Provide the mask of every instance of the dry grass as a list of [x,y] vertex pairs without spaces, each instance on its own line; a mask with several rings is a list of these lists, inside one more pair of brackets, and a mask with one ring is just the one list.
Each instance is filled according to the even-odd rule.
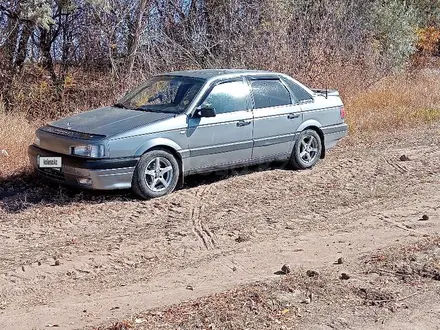
[[27,146],[32,143],[36,124],[29,122],[23,114],[5,114],[0,104],[0,178],[8,176],[14,173],[14,172],[23,171],[28,168],[29,165],[27,157]]
[[353,97],[347,97],[345,101],[347,110],[347,119],[352,133],[391,130],[397,129],[412,125],[431,123],[440,119],[440,71],[430,70],[426,69],[413,74],[401,74],[389,77],[382,80],[366,92],[357,94]]
[[92,73],[76,69],[72,69],[66,77],[64,81],[64,86],[61,94],[53,84],[45,72],[41,67],[33,65],[26,65],[21,75],[15,78],[13,85],[13,111],[23,113],[29,118],[44,118],[50,120],[57,119],[73,113],[77,113],[108,104],[113,103],[123,95],[124,91],[131,88],[141,81],[146,77],[137,77],[137,79],[114,81],[107,74]]
[[389,248],[385,251],[379,251],[366,262],[369,266],[369,272],[383,273],[386,272],[395,276],[406,282],[425,279],[430,279],[440,281],[440,236],[434,236],[417,242],[417,243],[407,246],[396,246],[393,248]]
[[[397,245],[386,251],[381,251],[350,263],[350,267],[335,266],[320,270],[319,274],[310,278],[304,270],[299,270],[275,280],[244,285],[232,290],[172,306],[166,309],[157,309],[135,315],[129,319],[106,326],[96,328],[96,330],[163,329],[294,329],[315,327],[323,321],[330,326],[333,315],[337,313],[345,318],[353,315],[352,307],[356,310],[356,317],[364,322],[376,320],[381,316],[389,316],[389,312],[406,307],[398,302],[408,300],[420,292],[405,284],[398,269],[390,268],[388,272],[381,269],[388,268],[388,263],[399,263],[405,266],[405,270],[411,269],[419,291],[423,287],[433,289],[438,281],[424,266],[423,273],[418,273],[414,255],[417,254],[417,261],[425,266],[425,261],[438,262],[439,252],[439,236],[406,245]],[[352,279],[348,281],[340,280],[340,271],[348,269]]]
[[277,280],[255,283],[238,287],[232,290],[176,305],[164,310],[157,309],[108,326],[99,327],[95,330],[118,330],[135,329],[139,330],[154,329],[276,329],[294,329],[296,324],[304,315],[306,307],[315,308],[319,306],[312,306],[309,296],[313,292],[312,298],[317,297],[326,304],[334,298],[343,295],[346,299],[360,301],[359,297],[353,294],[350,287],[345,287],[336,274],[322,274],[317,277],[310,278],[303,271],[289,274]]

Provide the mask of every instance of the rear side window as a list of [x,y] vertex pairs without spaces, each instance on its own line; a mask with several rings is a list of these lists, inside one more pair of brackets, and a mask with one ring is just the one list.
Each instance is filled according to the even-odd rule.
[[273,107],[287,105],[291,104],[291,97],[289,92],[280,80],[274,80],[255,80],[251,81],[252,90],[254,98],[255,105],[255,109]]
[[300,103],[303,102],[313,100],[312,96],[303,88],[294,82],[290,80],[286,79],[284,80],[283,78],[283,80],[293,93],[293,96],[296,102]]
[[215,110],[217,114],[239,111],[246,110],[250,109],[250,93],[248,85],[242,81],[236,81],[234,82],[230,82],[222,83],[214,87],[205,100],[202,104],[210,104]]

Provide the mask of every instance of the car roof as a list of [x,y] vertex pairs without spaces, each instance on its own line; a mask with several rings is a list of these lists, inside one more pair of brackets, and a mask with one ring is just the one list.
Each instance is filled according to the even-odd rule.
[[195,70],[177,71],[166,73],[163,75],[176,76],[181,76],[201,79],[212,80],[223,78],[230,78],[242,76],[264,75],[271,76],[275,77],[281,74],[269,71],[259,70],[232,69],[203,69],[201,70]]

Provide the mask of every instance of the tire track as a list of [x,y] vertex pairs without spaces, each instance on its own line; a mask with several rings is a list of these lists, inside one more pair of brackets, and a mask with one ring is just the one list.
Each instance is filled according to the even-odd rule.
[[391,167],[399,172],[399,173],[404,174],[408,172],[408,170],[405,166],[398,164],[397,163],[392,161],[388,159],[386,159],[386,163]]
[[192,230],[199,240],[202,243],[206,250],[217,248],[215,235],[212,233],[207,225],[203,223],[202,219],[202,215],[204,210],[205,205],[204,201],[209,194],[211,185],[206,185],[206,186],[199,188],[193,197],[197,199],[192,204],[190,208],[190,222]]

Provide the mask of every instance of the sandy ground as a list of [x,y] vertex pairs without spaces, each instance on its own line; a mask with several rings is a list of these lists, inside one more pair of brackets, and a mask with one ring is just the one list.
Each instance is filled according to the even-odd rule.
[[[347,138],[312,170],[299,172],[273,168],[266,170],[251,169],[233,176],[214,175],[190,178],[187,187],[161,199],[142,201],[136,199],[128,192],[105,194],[72,191],[41,182],[32,178],[12,178],[0,183],[0,324],[2,329],[43,329],[55,325],[63,329],[81,329],[123,319],[138,312],[163,307],[217,293],[245,284],[280,277],[274,273],[286,262],[296,269],[325,268],[339,257],[345,257],[344,267],[352,270],[363,256],[396,244],[411,244],[422,238],[440,233],[440,130],[433,127],[378,136],[366,143]],[[425,294],[423,302],[432,312],[401,311],[397,318],[387,320],[387,329],[433,329],[440,324],[440,307],[437,293]],[[333,327],[319,325],[319,318],[314,319],[318,323],[305,322],[303,328],[318,329],[339,328],[378,329],[378,324],[359,323],[351,319]],[[398,159],[402,154],[409,156],[409,162]],[[428,221],[419,221],[424,214],[430,216]]]

